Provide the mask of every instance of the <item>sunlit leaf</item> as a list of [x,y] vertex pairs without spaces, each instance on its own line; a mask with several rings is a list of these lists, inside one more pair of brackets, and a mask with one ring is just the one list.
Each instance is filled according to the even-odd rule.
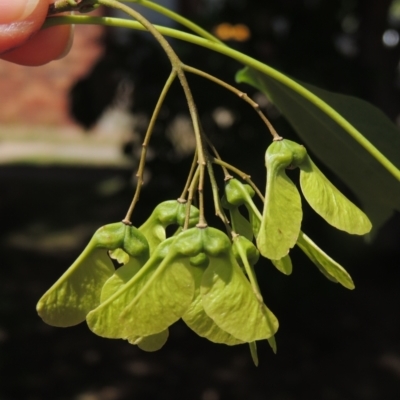
[[267,339],[276,333],[278,326],[278,322],[276,318],[266,306],[261,304],[254,294],[251,286],[236,261],[231,250],[227,255],[219,257],[210,257],[210,263],[203,275],[201,289],[203,307],[206,312],[220,328],[241,340],[247,342],[252,342],[258,340]]
[[295,185],[287,176],[285,170],[292,162],[292,151],[285,145],[284,141],[272,143],[269,147],[266,154],[267,180],[265,200],[260,230],[257,239],[257,246],[261,254],[269,259],[278,260],[287,255],[289,251],[295,244],[300,231],[302,216],[301,200],[300,195]]
[[308,237],[302,232],[299,236],[297,244],[301,249],[310,259],[318,268],[325,276],[333,278],[331,280],[339,282],[340,284],[349,289],[354,289],[355,286],[351,277],[344,268],[331,258],[325,253]]
[[362,235],[370,231],[372,226],[367,216],[357,207],[344,196],[324,175],[308,156],[300,167],[300,182],[303,193],[306,199],[313,209],[325,219],[329,223],[338,229],[343,230],[349,233]]
[[[368,215],[371,219],[375,230],[380,226],[393,214],[393,210],[400,211],[400,184],[380,163],[363,148],[341,127],[323,111],[311,103],[298,93],[272,78],[253,69],[245,68],[238,73],[236,77],[238,81],[247,83],[259,89],[266,94],[293,126],[297,133],[305,142],[310,150],[327,166],[356,194]],[[398,128],[378,109],[365,101],[352,97],[329,92],[308,84],[300,84],[323,100],[338,112],[400,169],[400,136]]]

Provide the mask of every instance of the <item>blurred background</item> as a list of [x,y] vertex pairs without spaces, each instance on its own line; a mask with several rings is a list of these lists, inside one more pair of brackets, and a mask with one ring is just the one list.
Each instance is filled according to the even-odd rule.
[[[39,68],[24,68],[0,60],[0,399],[147,400],[177,399],[210,400],[286,400],[309,399],[336,400],[394,400],[400,398],[400,280],[399,259],[400,218],[398,212],[380,229],[372,243],[331,229],[304,204],[304,230],[351,273],[357,288],[351,292],[326,280],[300,252],[293,250],[294,273],[286,278],[264,259],[256,267],[265,301],[279,319],[278,354],[274,356],[265,342],[259,345],[260,367],[253,366],[247,346],[228,347],[214,344],[196,336],[181,321],[172,327],[169,340],[161,351],[147,354],[123,341],[98,338],[84,324],[66,329],[47,327],[36,314],[35,303],[76,258],[98,226],[123,219],[132,197],[141,142],[154,106],[170,69],[165,55],[148,35],[119,29],[77,25],[74,46],[68,57]],[[400,0],[347,0],[159,0],[160,4],[173,8],[215,34],[231,46],[294,77],[327,89],[363,98],[382,109],[396,124],[400,124]],[[224,159],[249,173],[262,188],[265,180],[264,152],[271,139],[254,111],[234,95],[198,77],[188,77],[204,128]],[[145,174],[146,183],[134,216],[134,225],[140,225],[160,201],[179,197],[190,166],[194,144],[187,108],[178,83],[171,89],[154,131]],[[227,58],[189,44],[169,39],[183,61],[234,84],[234,75],[242,66]],[[281,135],[297,140],[292,128],[262,94],[245,85],[239,87],[258,101]],[[330,179],[356,202],[352,192],[319,163]],[[174,23],[146,11],[146,16],[156,23],[176,27]],[[218,226],[211,204],[207,216],[212,225]]]

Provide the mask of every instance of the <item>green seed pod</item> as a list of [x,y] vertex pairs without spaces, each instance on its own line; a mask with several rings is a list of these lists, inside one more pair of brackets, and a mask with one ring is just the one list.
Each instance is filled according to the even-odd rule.
[[123,245],[125,249],[117,249],[113,251],[112,257],[118,257],[117,259],[123,262],[123,266],[119,268],[115,272],[105,283],[101,292],[101,302],[103,302],[116,292],[136,274],[149,258],[149,246],[145,237],[138,229],[130,225],[126,225],[124,241]]
[[173,245],[185,232],[177,236],[167,239],[159,245],[146,263],[129,281],[97,308],[87,315],[87,322],[90,329],[100,336],[112,338],[126,338],[134,336],[141,337],[153,335],[165,330],[182,316],[191,303],[194,293],[194,282],[189,257],[183,257]]
[[205,268],[207,267],[209,263],[209,259],[205,253],[203,251],[195,256],[190,258],[190,263],[192,266]]
[[268,148],[266,154],[267,182],[265,200],[260,230],[257,239],[257,246],[263,256],[273,260],[278,260],[286,256],[291,248],[295,245],[300,231],[302,216],[301,200],[300,195],[295,185],[286,175],[285,170],[288,167],[294,167],[300,162],[305,155],[303,147],[293,142],[285,140],[281,140],[272,143]]
[[149,245],[145,236],[141,233],[139,229],[135,227],[130,225],[125,225],[125,234],[122,246],[121,246],[124,251],[130,256],[138,259],[143,265],[149,257],[150,253],[149,249]]
[[202,277],[200,292],[202,297],[202,304],[207,315],[223,330],[239,340],[246,342],[252,342],[269,338],[275,334],[278,328],[278,322],[276,318],[272,313],[256,296],[249,282],[238,265],[231,249],[229,249],[218,257],[210,257],[210,263]]
[[254,265],[258,262],[260,254],[258,250],[254,244],[244,236],[238,236],[233,240],[232,250],[236,260],[241,267],[245,267],[242,260],[241,252],[239,252],[238,246],[241,246],[246,258],[250,265]]
[[182,317],[183,320],[187,325],[191,329],[200,336],[205,338],[215,343],[222,343],[230,346],[243,343],[243,341],[237,339],[222,329],[208,316],[204,310],[200,288],[204,270],[203,265],[202,268],[197,267],[193,269],[195,284],[195,292],[192,302]]
[[[159,244],[166,239],[166,228],[171,225],[176,225],[183,226],[186,215],[186,209],[187,205],[176,200],[171,200],[160,203],[153,211],[153,212],[143,225],[139,227],[140,232],[146,237],[150,247],[150,253],[152,254]],[[199,212],[197,208],[191,205],[190,211],[189,226],[194,226],[198,221],[198,216]]]
[[173,251],[181,256],[188,257],[192,258],[197,256],[199,253],[203,252],[204,245],[203,244],[203,229],[195,227],[182,232],[176,236],[176,239],[172,245]]
[[233,178],[228,181],[225,186],[225,191],[226,201],[230,204],[235,206],[239,206],[245,204],[247,198],[250,197],[250,198],[254,196],[254,191],[250,185],[241,183],[239,180]]
[[229,239],[226,234],[219,230],[211,227],[206,228],[202,230],[203,245],[204,251],[209,257],[217,257],[225,254],[229,251],[231,247],[231,243]]
[[[222,199],[222,204],[224,208],[229,209],[233,207],[238,207],[243,204],[247,209],[249,216],[249,221],[252,228],[253,234],[257,238],[260,227],[261,215],[257,207],[254,203],[252,199],[255,193],[251,186],[243,183],[236,179],[230,179],[225,187],[225,195]],[[249,233],[243,230],[240,232],[234,231],[238,233],[247,237],[251,240]],[[245,228],[246,230],[249,228]]]
[[50,325],[61,327],[66,327],[75,325],[85,320],[86,314],[100,304],[101,289],[109,277],[114,273],[115,269],[107,254],[107,249],[116,249],[122,245],[125,237],[125,225],[122,223],[114,223],[102,227],[96,231],[89,243],[81,254],[70,267],[42,297],[37,304],[37,309],[38,313],[43,320]]

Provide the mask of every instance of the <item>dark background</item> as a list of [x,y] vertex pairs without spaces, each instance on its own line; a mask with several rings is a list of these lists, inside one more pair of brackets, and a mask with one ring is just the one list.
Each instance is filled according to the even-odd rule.
[[[304,230],[351,273],[357,289],[349,291],[326,280],[301,253],[293,249],[294,273],[289,277],[283,276],[266,261],[260,261],[256,269],[266,303],[280,319],[277,355],[273,355],[266,343],[259,343],[260,367],[253,366],[247,346],[230,347],[213,344],[198,337],[181,323],[173,325],[168,343],[157,353],[145,353],[123,341],[102,339],[92,334],[84,324],[68,329],[53,328],[44,324],[36,314],[35,305],[38,299],[74,260],[97,226],[122,219],[132,196],[132,171],[83,167],[37,167],[20,165],[0,168],[1,199],[0,205],[0,400],[27,399],[122,400],[196,399],[201,400],[249,399],[290,400],[305,399],[342,400],[394,400],[400,398],[400,327],[398,313],[400,302],[399,242],[400,220],[398,213],[383,227],[371,244],[330,228],[305,205]],[[230,45],[296,78],[328,89],[361,97],[380,107],[395,121],[400,114],[399,46],[385,46],[381,38],[386,30],[397,32],[399,21],[388,13],[392,1],[316,0],[224,1],[219,8],[200,1],[182,1],[180,7],[187,16],[211,31],[219,22],[244,23],[251,28],[251,38],[245,42],[230,41]],[[105,38],[107,51],[90,76],[71,89],[71,112],[85,127],[90,127],[115,96],[115,88],[122,79],[132,80],[134,88],[132,112],[149,115],[170,69],[166,59],[157,46],[142,35],[132,35],[121,41],[110,31]],[[270,140],[264,127],[252,109],[231,94],[200,79],[191,77],[190,81],[204,128],[226,160],[249,172],[262,188],[265,179],[264,152]],[[178,155],[163,134],[178,113],[188,113],[180,89],[177,84],[169,95],[151,144],[155,157],[147,164],[153,178],[145,187],[133,221],[139,225],[159,202],[180,196],[191,158]],[[240,65],[226,58],[184,43],[172,42],[183,61],[231,82]],[[9,235],[20,230],[38,239],[38,246],[21,249],[10,245]],[[217,107],[223,107],[234,113],[235,121],[230,127],[220,128],[212,115]],[[296,135],[272,107],[266,109],[279,133],[294,139]],[[116,178],[125,181],[124,187],[115,194],[99,195],[98,185]],[[137,151],[133,140],[120,149],[134,158]],[[67,239],[76,233],[77,246],[61,246],[63,233]],[[343,187],[328,170],[324,172],[353,199],[350,188]],[[214,223],[211,206],[206,216]],[[242,86],[252,96],[252,89]]]

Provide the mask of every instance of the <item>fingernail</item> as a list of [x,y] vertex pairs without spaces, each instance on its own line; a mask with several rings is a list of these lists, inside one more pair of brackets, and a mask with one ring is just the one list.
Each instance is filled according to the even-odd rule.
[[0,18],[0,24],[4,24],[16,22],[21,21],[27,18],[34,11],[38,4],[40,0],[0,0],[0,11],[1,9]]

